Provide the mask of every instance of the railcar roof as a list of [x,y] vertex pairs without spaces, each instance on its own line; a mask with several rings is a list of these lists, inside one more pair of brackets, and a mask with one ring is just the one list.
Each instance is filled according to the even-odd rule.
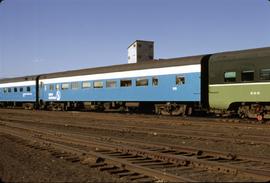
[[200,63],[203,56],[196,56],[192,57],[178,58],[166,59],[152,60],[141,63],[130,64],[126,64],[109,66],[102,67],[92,68],[77,70],[68,71],[55,73],[47,74],[41,76],[40,79],[46,79],[51,78],[64,77],[82,75],[97,74],[101,73],[118,72],[124,71],[137,70],[153,68],[158,68],[174,66],[183,65],[198,64]]
[[199,64],[204,55],[200,55],[198,56],[194,56],[177,58],[163,59],[155,60],[151,60],[141,63],[129,64],[125,64],[109,66],[92,68],[83,69],[60,72],[35,75],[27,76],[23,77],[9,78],[2,79],[1,78],[0,83],[6,83],[12,82],[29,81],[37,79],[35,78],[39,76],[40,76],[40,79],[47,79],[51,78],[64,77],[82,75],[96,74],[100,73],[115,72],[123,71],[136,70],[142,69],[157,68],[175,66],[182,65]]
[[270,47],[263,47],[265,48],[260,48],[244,50],[234,51],[227,52],[223,52],[215,54],[214,55],[210,57],[210,61],[216,62],[221,61],[228,60],[232,60],[244,58],[250,58],[259,57],[270,56]]
[[[80,75],[85,75],[103,73],[114,72],[145,69],[166,67],[184,65],[197,64],[201,63],[202,58],[207,55],[199,55],[195,56],[176,58],[166,59],[152,60],[141,63],[129,64],[125,64],[109,66],[92,68],[76,70],[66,71],[62,72],[50,73],[37,75],[33,75],[21,77],[11,78],[0,79],[0,83],[4,83],[24,81],[28,81],[35,80],[39,75],[41,79],[47,79],[51,78],[64,77]],[[245,50],[236,51],[224,52],[213,54],[210,58],[211,61],[231,60],[236,59],[248,57],[265,56],[270,56],[270,47],[266,47],[264,48],[260,48]]]
[[37,75],[33,75],[29,76],[19,77],[12,78],[8,78],[0,79],[0,83],[10,83],[14,82],[27,81],[34,81],[36,79]]

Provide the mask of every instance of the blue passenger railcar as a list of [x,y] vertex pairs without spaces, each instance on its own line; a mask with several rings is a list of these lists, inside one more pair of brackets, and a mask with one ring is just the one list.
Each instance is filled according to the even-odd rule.
[[0,83],[0,105],[5,106],[9,106],[13,107],[18,106],[22,106],[26,108],[33,108],[36,101],[36,82],[35,77],[30,77],[32,78],[23,77],[25,78],[5,79],[1,80]]
[[135,64],[129,64],[107,67],[57,73],[41,76],[39,83],[40,86],[39,93],[41,103],[48,105],[53,104],[59,108],[63,108],[63,106],[78,105],[84,105],[89,104],[94,108],[104,108],[111,109],[113,108],[122,109],[128,106],[138,106],[151,103],[155,109],[157,113],[183,113],[189,104],[199,104],[201,100],[201,56],[197,57],[181,58],[159,61],[152,61],[151,63]]

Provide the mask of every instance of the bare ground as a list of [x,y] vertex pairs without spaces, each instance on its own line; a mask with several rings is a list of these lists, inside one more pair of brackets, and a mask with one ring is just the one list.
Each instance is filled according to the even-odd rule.
[[[270,125],[260,125],[240,124],[231,122],[227,123],[214,121],[207,123],[200,119],[171,118],[145,115],[137,115],[106,113],[68,112],[29,111],[21,110],[6,110],[0,109],[0,119],[3,117],[27,120],[32,120],[37,126],[56,130],[60,132],[89,135],[110,138],[118,138],[142,141],[150,143],[159,142],[175,145],[213,150],[218,151],[227,151],[242,155],[258,156],[268,158],[270,151],[270,146],[266,144],[247,143],[239,141],[232,141],[225,142],[191,138],[194,133],[183,137],[178,137],[162,135],[159,129],[184,130],[196,130],[200,132],[209,131],[219,132],[223,136],[230,136],[236,139],[241,137],[245,137],[244,134],[263,135],[268,135],[270,131]],[[83,165],[79,163],[73,163],[51,156],[49,152],[36,150],[17,143],[6,136],[0,134],[0,182],[95,182],[125,182],[125,180]],[[154,128],[147,133],[138,133],[133,130],[139,130],[132,126],[148,129]],[[106,129],[98,129],[103,126]],[[119,128],[123,125],[123,129]]]
[[121,182],[121,180],[114,178],[110,175],[82,165],[79,163],[73,163],[60,159],[55,158],[45,151],[38,151],[34,149],[19,144],[12,141],[4,135],[0,135],[0,177],[2,182]]

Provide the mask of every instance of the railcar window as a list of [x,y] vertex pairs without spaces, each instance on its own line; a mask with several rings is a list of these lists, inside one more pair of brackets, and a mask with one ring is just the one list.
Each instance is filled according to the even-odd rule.
[[131,87],[132,85],[132,80],[120,80],[120,86],[123,87]]
[[62,91],[63,90],[65,90],[69,89],[69,83],[63,83],[61,86]]
[[260,79],[263,80],[270,80],[270,69],[261,69],[260,72]]
[[181,75],[177,75],[179,76],[176,76],[176,85],[180,85],[185,84],[185,77]]
[[49,85],[49,90],[52,91],[54,90],[54,85],[52,84]]
[[235,82],[236,80],[236,72],[225,72],[224,75],[224,82]]
[[146,78],[140,78],[136,79],[136,86],[148,86],[148,79]]
[[10,93],[11,92],[11,88],[8,88],[8,92]]
[[4,88],[4,93],[7,93],[7,88]]
[[115,80],[109,80],[107,81],[106,82],[106,87],[109,88],[116,88],[117,84]]
[[156,77],[152,77],[152,86],[158,86],[158,78]]
[[56,84],[56,90],[60,90],[60,84]]
[[72,82],[71,85],[71,89],[79,89],[80,85],[80,83],[78,82]]
[[23,92],[23,87],[20,87],[20,92]]
[[241,76],[241,80],[244,81],[253,81],[254,79],[254,71],[253,70],[249,70],[247,71],[242,71]]
[[96,88],[103,88],[103,82],[101,81],[95,81],[93,85],[95,89]]
[[14,92],[17,92],[17,88],[14,88]]
[[28,93],[29,91],[30,93],[31,89],[28,85],[27,90]]
[[82,88],[90,88],[91,87],[91,83],[87,81],[83,82],[82,83]]

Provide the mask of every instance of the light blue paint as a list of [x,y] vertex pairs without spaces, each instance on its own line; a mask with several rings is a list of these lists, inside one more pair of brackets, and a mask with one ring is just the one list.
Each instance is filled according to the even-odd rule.
[[34,85],[32,86],[30,86],[30,92],[29,92],[26,90],[27,86],[24,86],[23,88],[23,92],[19,92],[21,91],[19,89],[22,87],[15,87],[17,88],[17,92],[14,92],[14,87],[8,87],[11,88],[11,92],[8,92],[4,93],[4,88],[0,88],[0,101],[24,102],[35,102],[36,100],[36,86]]
[[[158,76],[158,86],[152,86],[152,77],[147,77],[149,81],[147,86],[136,86],[136,78],[132,78],[132,87],[120,87],[120,79],[117,79],[117,88],[105,88],[106,80],[102,80],[105,87],[101,88],[93,88],[93,81],[91,81],[92,88],[84,89],[80,87],[79,89],[75,89],[61,90],[60,88],[61,97],[59,101],[149,101],[170,102],[185,101],[200,102],[200,73],[191,73],[187,74],[180,74],[185,77],[185,84],[177,86],[176,83],[176,74],[170,75]],[[41,98],[40,99],[44,101],[57,101],[57,99],[49,100],[49,95],[56,97],[56,92],[55,88],[56,84],[54,84],[54,90],[49,92],[49,83],[41,89],[42,91],[40,94]],[[61,87],[61,83],[59,83]]]

